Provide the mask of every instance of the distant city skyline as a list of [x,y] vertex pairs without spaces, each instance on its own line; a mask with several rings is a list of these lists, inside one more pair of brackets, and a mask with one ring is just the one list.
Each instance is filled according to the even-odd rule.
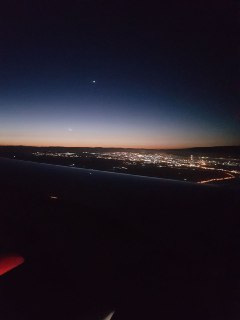
[[11,159],[62,165],[74,168],[81,168],[139,175],[195,182],[203,184],[207,183],[224,182],[231,180],[231,184],[240,177],[240,161],[239,157],[240,151],[240,146],[238,147],[224,147],[183,149],[165,150],[155,149],[148,150],[144,149],[100,148],[72,148],[50,147],[46,148],[26,147],[0,147],[0,155]]

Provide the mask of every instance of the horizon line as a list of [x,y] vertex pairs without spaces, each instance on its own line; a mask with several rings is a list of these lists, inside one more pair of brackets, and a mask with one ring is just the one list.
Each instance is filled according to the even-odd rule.
[[99,148],[102,149],[127,149],[146,150],[181,150],[185,149],[204,148],[215,148],[234,147],[240,147],[240,145],[221,145],[205,146],[201,146],[181,147],[134,147],[118,147],[90,146],[61,146],[57,145],[55,146],[51,145],[47,146],[38,145],[40,146],[34,145],[0,145],[0,147],[17,147],[36,148],[84,148],[95,149]]

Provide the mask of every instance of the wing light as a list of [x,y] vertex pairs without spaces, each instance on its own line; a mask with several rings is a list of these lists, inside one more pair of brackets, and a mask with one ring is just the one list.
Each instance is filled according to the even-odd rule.
[[104,320],[111,320],[114,314],[114,311],[112,312],[103,319]]
[[0,258],[0,276],[15,268],[20,265],[24,263],[24,259],[22,256],[15,254],[10,254],[6,255],[1,255]]

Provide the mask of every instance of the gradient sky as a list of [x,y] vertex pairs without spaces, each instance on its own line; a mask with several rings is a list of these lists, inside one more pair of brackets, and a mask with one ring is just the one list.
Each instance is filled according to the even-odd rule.
[[170,1],[161,5],[155,1],[98,1],[49,1],[17,1],[12,1],[0,11],[0,145],[77,146],[175,148],[199,146],[240,145],[240,114],[238,102],[237,49],[236,2],[228,1]]

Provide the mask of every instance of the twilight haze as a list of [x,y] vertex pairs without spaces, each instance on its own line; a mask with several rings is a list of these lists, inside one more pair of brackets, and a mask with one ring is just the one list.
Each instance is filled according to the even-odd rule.
[[64,146],[170,148],[178,148],[200,146],[235,145],[240,144],[240,115],[237,102],[237,47],[236,4],[232,1],[195,1],[170,1],[161,5],[155,1],[65,1],[63,5],[58,1],[53,1],[50,6],[47,1],[33,2],[12,1],[1,9],[0,23],[1,27],[0,118],[0,145]]

